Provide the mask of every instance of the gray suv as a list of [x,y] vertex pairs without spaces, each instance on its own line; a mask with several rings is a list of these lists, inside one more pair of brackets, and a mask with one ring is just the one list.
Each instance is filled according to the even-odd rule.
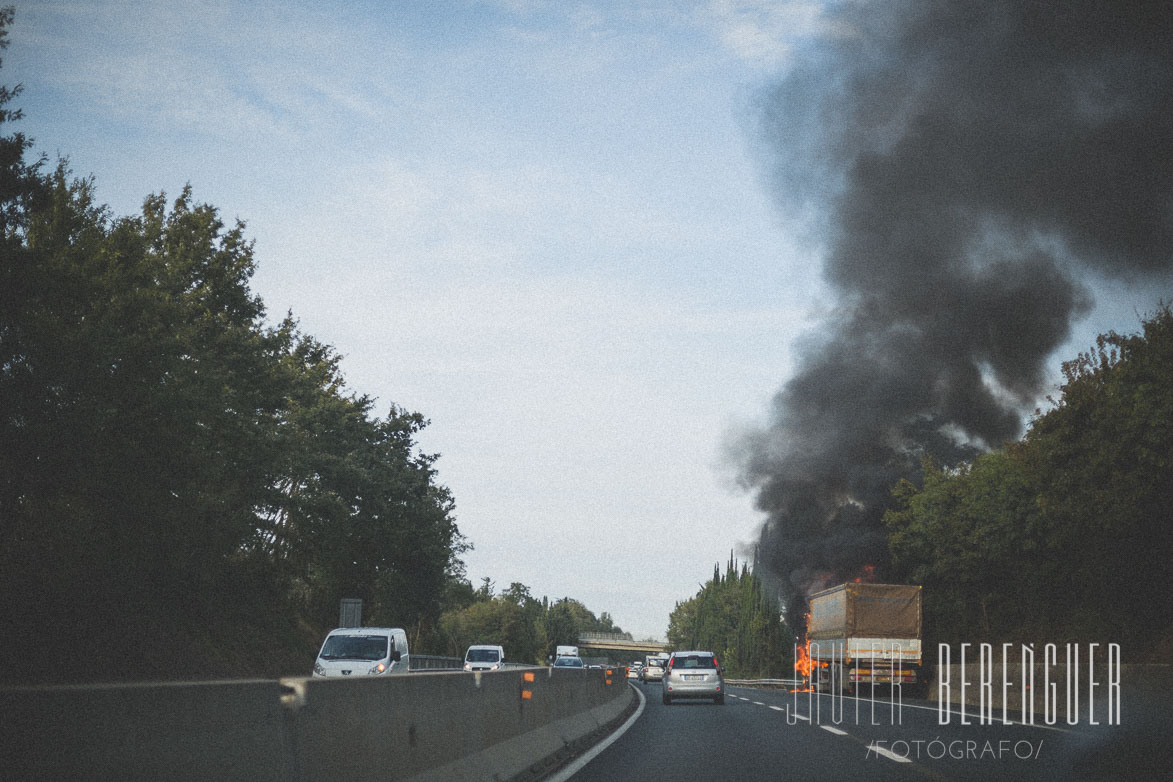
[[706,651],[677,651],[670,656],[662,679],[662,700],[665,705],[670,705],[675,698],[711,698],[717,705],[724,704],[724,685],[722,671],[714,653]]

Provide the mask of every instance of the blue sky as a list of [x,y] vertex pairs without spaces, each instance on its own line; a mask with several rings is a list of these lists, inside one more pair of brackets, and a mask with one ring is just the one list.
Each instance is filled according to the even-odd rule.
[[[831,306],[819,276],[820,245],[776,211],[755,126],[760,95],[805,53],[847,31],[830,24],[818,2],[728,1],[568,3],[527,0],[321,4],[302,2],[116,2],[19,2],[0,78],[24,84],[22,130],[49,156],[69,156],[75,174],[95,176],[98,196],[118,214],[136,213],[147,194],[193,186],[196,198],[246,222],[260,268],[252,282],[275,320],[291,309],[305,331],[338,348],[351,389],[422,413],[433,421],[421,438],[424,451],[440,453],[440,478],[455,494],[459,527],[476,548],[466,556],[469,578],[524,583],[539,595],[576,597],[640,637],[663,636],[674,602],[690,597],[731,550],[753,541],[760,518],[721,457],[730,434],[759,420],[792,367],[794,344]],[[1071,343],[1080,349],[1107,326],[1130,331],[1153,302],[1116,286]]]

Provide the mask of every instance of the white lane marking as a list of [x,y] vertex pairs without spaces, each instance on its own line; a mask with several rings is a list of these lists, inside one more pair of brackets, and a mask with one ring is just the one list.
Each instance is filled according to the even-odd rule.
[[[1027,723],[1011,720],[1005,727],[1027,727],[1043,729],[1067,733],[1075,733],[1071,730],[1043,724]],[[853,696],[842,696],[843,701],[858,701],[865,704],[871,704],[891,710],[892,701]],[[896,707],[898,713],[900,708],[911,708],[939,712],[939,708],[935,706],[925,706],[909,703],[897,702]],[[975,710],[964,711],[964,716],[970,719],[972,725],[980,725],[980,714],[975,706]],[[986,725],[999,726],[1005,725],[1000,719],[1001,709],[995,709],[996,717],[992,722],[985,723]],[[946,713],[960,717],[963,712],[945,708]],[[816,693],[820,698],[829,696],[825,693]]]
[[[907,763],[912,762],[906,757],[902,757],[887,749],[873,745],[869,746],[869,751],[875,751],[876,753],[896,762]],[[835,735],[844,736],[850,735],[844,731],[829,725],[818,725],[823,729]],[[795,717],[809,722],[809,718],[796,713]],[[786,711],[782,707],[774,706],[769,706],[769,708],[779,711]]]
[[599,754],[622,736],[635,722],[641,715],[646,705],[646,699],[639,688],[630,685],[639,697],[640,702],[635,712],[612,734],[556,774],[547,778],[546,782],[566,782]]
[[766,705],[764,703],[757,701],[753,701],[754,706],[755,705],[762,706]]
[[885,748],[879,747],[874,744],[868,746],[869,752],[873,751],[880,755],[897,762],[904,763],[911,763],[911,760],[906,757],[900,756]]

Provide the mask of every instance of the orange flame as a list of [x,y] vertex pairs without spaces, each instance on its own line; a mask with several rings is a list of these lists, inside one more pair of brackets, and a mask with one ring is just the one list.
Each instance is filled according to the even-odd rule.
[[809,635],[810,613],[805,614],[804,640],[803,644],[796,649],[795,670],[803,676],[803,678],[809,680],[812,667],[812,661],[809,654]]
[[[816,667],[823,668],[830,667],[828,662],[815,662],[810,655],[810,645],[809,634],[810,614],[805,617],[807,629],[806,637],[803,644],[796,648],[796,658],[794,668],[809,685],[812,679],[812,672]],[[797,689],[790,692],[806,692],[808,689]]]
[[864,566],[862,572],[852,581],[855,583],[873,583],[875,578],[875,566],[870,564]]
[[809,643],[797,647],[797,654],[794,669],[806,679],[810,678],[813,662],[810,658],[809,653]]

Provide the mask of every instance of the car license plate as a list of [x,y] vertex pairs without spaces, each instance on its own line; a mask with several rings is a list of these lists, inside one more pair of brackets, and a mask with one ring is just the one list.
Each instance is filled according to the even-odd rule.
[[694,681],[701,680],[703,681],[705,677],[702,675],[685,675],[684,678],[687,681]]

